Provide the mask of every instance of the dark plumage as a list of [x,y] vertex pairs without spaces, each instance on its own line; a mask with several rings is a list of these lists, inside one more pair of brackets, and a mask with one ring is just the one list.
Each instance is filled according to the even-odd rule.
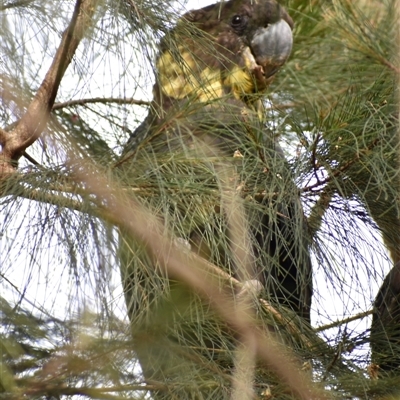
[[[157,71],[153,102],[148,116],[128,141],[120,164],[133,180],[149,187],[157,186],[160,195],[145,201],[157,211],[170,229],[194,251],[240,279],[258,279],[266,289],[262,295],[278,308],[284,306],[309,322],[312,290],[311,265],[303,213],[296,186],[281,149],[265,125],[265,114],[262,98],[274,75],[289,57],[292,44],[292,21],[284,9],[274,0],[231,0],[185,14],[174,29],[162,40],[160,54],[156,63]],[[126,237],[122,242],[122,276],[128,308],[133,325],[149,318],[144,310],[153,308],[153,317],[159,300],[153,296],[155,285],[159,288],[159,297],[168,296],[168,283],[152,269],[142,268],[150,261],[143,248],[134,250]],[[205,316],[203,321],[197,312],[195,320],[188,321],[195,313],[186,314],[180,310],[176,315],[187,315],[179,323],[185,333],[167,332],[182,346],[209,348],[214,357],[214,349],[223,349],[232,342],[216,334],[218,323]],[[252,245],[248,249],[248,270],[243,271],[238,267],[231,241],[231,223],[224,205],[222,191],[228,189],[241,194],[246,215],[243,231]],[[176,375],[167,372],[171,365],[160,342],[165,338],[157,337],[147,349],[142,348],[137,352],[146,377],[169,379]]]
[[375,299],[374,308],[373,320],[371,328],[371,338],[370,336],[372,355],[372,363],[378,366],[377,373],[393,373],[400,374],[400,263],[397,263],[387,275]]
[[[176,28],[165,37],[160,46],[161,50],[156,63],[157,69],[157,81],[153,90],[154,98],[149,116],[128,141],[125,152],[135,148],[150,132],[149,127],[159,126],[170,117],[175,118],[177,112],[180,116],[182,108],[194,103],[204,105],[221,99],[240,108],[246,106],[254,110],[261,106],[257,101],[263,96],[274,75],[290,54],[292,43],[291,28],[293,24],[292,20],[281,6],[273,0],[251,1],[231,1],[219,3],[185,14],[178,23]],[[197,108],[191,112],[198,112]]]

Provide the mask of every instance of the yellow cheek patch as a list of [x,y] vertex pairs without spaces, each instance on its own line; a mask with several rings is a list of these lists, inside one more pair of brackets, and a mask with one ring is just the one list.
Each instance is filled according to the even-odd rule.
[[159,81],[164,94],[172,98],[181,99],[188,95],[193,90],[191,86],[190,74],[184,71],[193,69],[193,63],[191,58],[185,57],[185,53],[180,50],[182,58],[178,63],[169,51],[165,52],[158,60],[156,65],[159,73]]
[[253,79],[247,71],[242,68],[235,66],[232,71],[230,71],[228,75],[224,80],[224,85],[230,87],[235,97],[239,99],[244,95],[248,94],[253,93],[255,89],[255,85]]
[[221,78],[221,70],[214,70],[195,60],[190,52],[185,48],[181,46],[177,49],[181,55],[178,60],[170,51],[166,51],[157,61],[157,68],[159,72],[159,83],[164,94],[169,97],[176,99],[181,99],[190,96],[202,102],[218,99],[230,92],[238,99],[245,94],[251,93],[256,89],[251,75],[244,69],[236,66],[230,71],[224,71],[224,78]]
[[163,93],[169,97],[177,99],[182,99],[188,96],[195,97],[198,101],[205,102],[223,96],[223,90],[219,71],[212,70],[208,67],[206,67],[195,61],[189,52],[183,48],[179,47],[180,58],[178,59],[172,55],[170,51],[165,52],[157,61],[157,68],[159,72],[159,81]]

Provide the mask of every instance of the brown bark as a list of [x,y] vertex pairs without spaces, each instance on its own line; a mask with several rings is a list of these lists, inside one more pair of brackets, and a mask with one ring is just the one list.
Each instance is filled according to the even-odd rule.
[[0,180],[4,180],[16,171],[17,162],[27,148],[33,144],[40,136],[45,128],[52,108],[54,104],[58,89],[65,72],[73,57],[78,46],[90,24],[96,8],[97,0],[77,0],[75,6],[74,12],[69,25],[62,36],[61,42],[57,50],[52,63],[45,77],[36,94],[29,105],[26,112],[16,125],[14,129],[9,132],[0,129]]

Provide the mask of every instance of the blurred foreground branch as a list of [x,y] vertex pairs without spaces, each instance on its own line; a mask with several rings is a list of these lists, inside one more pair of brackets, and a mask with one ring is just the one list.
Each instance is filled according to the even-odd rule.
[[298,398],[305,399],[329,399],[329,395],[312,383],[309,377],[295,367],[295,358],[288,348],[281,345],[270,333],[267,338],[247,312],[235,306],[235,300],[225,291],[221,291],[219,283],[221,276],[215,276],[215,270],[202,258],[194,254],[189,255],[174,246],[173,240],[162,235],[162,227],[154,215],[145,209],[138,203],[132,200],[125,200],[125,194],[111,182],[105,179],[94,166],[87,163],[84,167],[75,168],[74,171],[77,181],[84,183],[90,193],[96,196],[98,202],[104,204],[105,208],[120,226],[125,228],[147,248],[159,265],[163,267],[169,276],[184,282],[211,304],[220,315],[242,338],[246,338],[254,343],[256,353],[287,385]]

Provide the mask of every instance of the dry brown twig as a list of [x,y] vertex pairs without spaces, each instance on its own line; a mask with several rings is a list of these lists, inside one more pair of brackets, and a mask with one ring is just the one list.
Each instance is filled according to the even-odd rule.
[[148,101],[131,98],[103,98],[97,97],[93,98],[70,100],[65,102],[55,103],[52,108],[52,110],[58,110],[64,108],[75,106],[83,106],[87,104],[97,103],[102,104],[132,105],[150,106],[150,102]]
[[71,62],[77,48],[85,33],[90,25],[96,8],[97,0],[76,0],[74,11],[69,25],[65,31],[52,63],[46,75],[35,96],[29,105],[26,112],[12,131],[8,132],[0,128],[0,144],[1,148],[0,157],[0,181],[15,173],[17,162],[27,148],[39,138],[45,127],[55,100],[61,81],[68,66]]

